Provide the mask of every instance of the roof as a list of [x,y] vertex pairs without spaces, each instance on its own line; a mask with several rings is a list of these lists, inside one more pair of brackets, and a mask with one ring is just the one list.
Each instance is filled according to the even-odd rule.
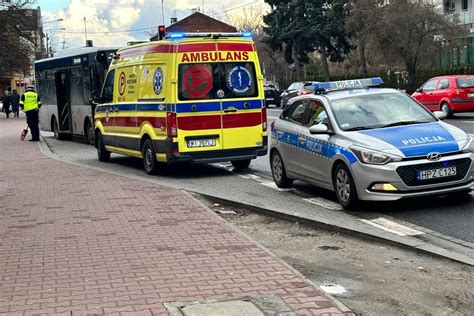
[[[193,32],[237,32],[237,29],[235,27],[213,18],[200,12],[195,12],[183,19],[173,24],[169,25],[166,29],[166,33],[184,32],[188,33]],[[153,41],[158,39],[158,34],[149,39]]]
[[53,60],[61,58],[71,57],[100,51],[109,50],[118,50],[118,48],[116,47],[78,47],[80,48],[75,48],[64,50],[59,51],[54,57],[38,60],[34,63],[39,63]]

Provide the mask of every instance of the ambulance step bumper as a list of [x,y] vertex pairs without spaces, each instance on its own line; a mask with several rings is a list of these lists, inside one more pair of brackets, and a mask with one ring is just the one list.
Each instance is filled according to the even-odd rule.
[[235,160],[255,159],[259,156],[263,156],[267,154],[267,146],[262,147],[239,149],[226,150],[206,151],[201,152],[179,153],[167,154],[167,162],[185,162],[208,163],[221,162]]

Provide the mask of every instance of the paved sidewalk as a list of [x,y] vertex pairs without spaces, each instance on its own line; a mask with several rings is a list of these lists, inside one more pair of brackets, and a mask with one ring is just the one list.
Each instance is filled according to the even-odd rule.
[[54,314],[69,315],[105,314],[118,315],[131,311],[131,315],[166,315],[165,302],[225,299],[249,296],[274,295],[280,298],[297,314],[341,314],[336,302],[321,295],[320,291],[256,244],[238,232],[183,191],[124,177],[79,167],[48,158],[40,152],[38,144],[19,140],[19,135],[24,126],[24,120],[8,120],[0,119],[0,314],[10,315]]

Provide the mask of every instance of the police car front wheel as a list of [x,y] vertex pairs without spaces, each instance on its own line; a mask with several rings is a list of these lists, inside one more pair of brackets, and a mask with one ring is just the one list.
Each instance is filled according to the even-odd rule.
[[345,209],[351,210],[355,208],[359,202],[354,181],[352,176],[349,170],[346,165],[342,163],[338,163],[335,167],[333,173],[333,183],[335,192],[339,202]]

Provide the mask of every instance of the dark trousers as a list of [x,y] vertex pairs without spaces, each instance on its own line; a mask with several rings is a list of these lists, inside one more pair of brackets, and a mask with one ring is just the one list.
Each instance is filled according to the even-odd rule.
[[32,140],[39,140],[39,124],[38,113],[40,113],[36,110],[31,110],[26,112],[27,123],[31,131],[32,135]]

